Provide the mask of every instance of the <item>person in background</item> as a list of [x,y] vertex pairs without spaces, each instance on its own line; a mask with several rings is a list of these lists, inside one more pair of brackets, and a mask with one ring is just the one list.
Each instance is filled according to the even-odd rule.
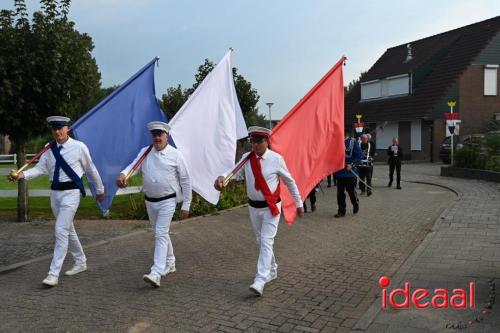
[[[360,147],[362,151],[364,156],[359,167],[359,176],[361,180],[359,185],[362,195],[366,192],[367,196],[371,196],[372,192],[371,188],[372,184],[371,180],[372,180],[373,165],[374,151],[371,142],[369,142],[367,134],[361,135],[361,140]],[[366,187],[364,182],[366,182]]]
[[345,191],[347,191],[353,206],[353,213],[356,214],[359,210],[359,201],[355,190],[357,178],[356,177],[357,173],[356,164],[360,163],[363,157],[363,155],[359,143],[354,139],[346,135],[345,142],[345,168],[336,172],[335,176],[337,180],[337,193],[338,213],[333,217],[338,218],[345,216],[346,212],[346,198]]
[[304,208],[304,212],[307,212],[307,207],[306,203],[308,197],[309,198],[311,206],[311,212],[314,212],[316,209],[316,200],[317,202],[316,196],[316,192],[318,189],[319,184],[315,186],[311,191],[304,202],[303,206]]
[[387,152],[389,159],[388,161],[389,165],[389,180],[388,187],[392,187],[394,170],[396,170],[397,178],[397,189],[402,189],[400,185],[401,179],[401,162],[403,154],[403,151],[399,144],[399,140],[396,136],[393,139],[392,145],[388,147]]

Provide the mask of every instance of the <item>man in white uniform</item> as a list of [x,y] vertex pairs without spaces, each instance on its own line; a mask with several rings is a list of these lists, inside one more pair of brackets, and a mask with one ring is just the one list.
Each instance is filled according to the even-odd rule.
[[134,171],[131,176],[137,173],[140,168],[142,172],[143,182],[143,191],[149,219],[155,235],[154,263],[149,274],[143,275],[143,280],[155,287],[160,287],[161,277],[176,271],[175,264],[175,258],[169,232],[171,221],[175,211],[177,202],[182,202],[180,216],[182,220],[188,217],[192,196],[192,188],[190,178],[181,152],[168,144],[168,134],[171,128],[167,123],[156,121],[147,124],[152,135],[153,147],[144,147],[139,153],[134,161],[121,172],[117,179],[117,185],[122,188],[127,186],[126,176],[133,168],[141,157],[146,153],[147,155],[141,166]]
[[70,276],[87,270],[86,258],[73,224],[73,219],[79,205],[81,192],[84,197],[86,195],[81,178],[84,173],[89,177],[96,189],[96,199],[101,203],[104,199],[104,187],[98,172],[92,161],[88,148],[83,142],[70,138],[68,134],[69,130],[68,125],[70,118],[58,116],[51,116],[46,119],[52,128],[52,132],[55,142],[51,149],[44,153],[35,167],[18,174],[13,170],[9,176],[12,180],[25,179],[29,180],[45,174],[49,176],[51,183],[51,191],[50,195],[52,212],[56,218],[55,229],[55,244],[54,253],[47,278],[42,283],[48,286],[54,286],[58,284],[58,279],[68,248],[75,261],[74,267],[64,274]]
[[[249,210],[250,218],[260,250],[257,266],[257,273],[250,290],[260,297],[263,293],[264,285],[277,278],[277,265],[273,250],[274,239],[277,233],[280,218],[281,206],[279,195],[279,185],[280,179],[284,181],[295,201],[298,215],[302,217],[304,212],[302,200],[295,182],[287,168],[285,161],[281,155],[269,149],[269,137],[272,131],[262,127],[252,126],[248,130],[252,147],[252,152],[242,155],[242,161],[248,154],[252,154],[243,169],[246,181],[247,194],[249,198]],[[214,185],[217,190],[223,190],[225,176],[219,176],[216,180]]]

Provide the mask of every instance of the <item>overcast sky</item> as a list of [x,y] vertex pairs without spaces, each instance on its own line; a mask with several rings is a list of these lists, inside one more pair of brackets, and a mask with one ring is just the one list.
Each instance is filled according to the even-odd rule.
[[[268,115],[266,102],[274,102],[272,109],[273,119],[279,119],[345,54],[348,59],[344,74],[345,84],[358,77],[360,72],[368,69],[388,48],[500,15],[500,0],[421,0],[417,1],[391,0],[363,1],[305,0],[120,0],[73,0],[70,15],[78,30],[90,34],[95,44],[94,54],[100,69],[104,86],[120,84],[155,56],[160,56],[160,66],[156,72],[156,91],[159,98],[169,87],[179,83],[188,88],[193,84],[195,71],[206,57],[217,63],[230,47],[234,48],[233,65],[257,89],[260,96],[259,108],[262,114]],[[13,8],[13,0],[0,0],[0,8]],[[27,0],[30,11],[38,8],[38,1]]]

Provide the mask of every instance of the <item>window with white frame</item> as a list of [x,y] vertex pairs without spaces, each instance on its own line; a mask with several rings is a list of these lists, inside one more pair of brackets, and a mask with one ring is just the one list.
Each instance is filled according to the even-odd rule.
[[410,76],[407,74],[400,75],[389,77],[379,80],[375,80],[361,83],[361,101],[366,100],[382,98],[386,98],[395,96],[408,95],[410,92]]
[[499,65],[486,65],[484,69],[484,95],[487,96],[497,96],[497,89],[498,91],[497,82],[498,82],[497,77],[497,73]]
[[384,82],[386,83],[387,89],[387,95],[385,96],[407,95],[409,94],[409,76],[407,75],[398,75],[400,76],[396,76],[385,79]]
[[380,80],[376,80],[374,81],[367,82],[365,83],[361,83],[361,99],[364,100],[378,98],[382,97],[381,96],[381,84]]

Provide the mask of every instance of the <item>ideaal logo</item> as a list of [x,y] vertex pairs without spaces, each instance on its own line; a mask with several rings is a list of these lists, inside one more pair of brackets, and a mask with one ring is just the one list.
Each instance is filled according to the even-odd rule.
[[[453,289],[451,294],[445,289],[438,288],[432,291],[422,288],[411,290],[410,282],[406,282],[404,288],[398,288],[394,289],[388,293],[387,289],[391,283],[390,278],[384,276],[379,279],[379,284],[382,289],[382,308],[386,309],[389,304],[392,308],[399,309],[409,309],[412,302],[413,307],[419,309],[424,309],[430,307],[437,309],[445,309],[451,307],[457,309],[465,309],[468,307],[473,310],[475,306],[475,283],[470,281],[468,288],[460,289]],[[400,300],[403,299],[403,301],[398,303],[396,297]]]
[[[434,289],[433,293],[427,289],[420,288],[412,291],[410,283],[406,281],[404,289],[400,288],[394,289],[387,295],[387,288],[391,283],[391,279],[383,275],[379,280],[379,284],[382,289],[382,308],[386,309],[388,302],[394,309],[409,309],[411,302],[416,309],[424,309],[431,306],[436,309],[442,309],[450,307],[457,309],[466,309],[468,304],[473,313],[474,317],[469,317],[469,319],[456,322],[448,322],[445,327],[454,330],[461,330],[469,328],[480,323],[488,317],[495,303],[496,293],[495,281],[492,279],[488,281],[490,291],[488,300],[482,308],[480,305],[479,309],[475,310],[476,298],[475,292],[476,286],[474,282],[469,282],[469,289],[453,289],[451,299],[449,292],[445,289]],[[395,298],[399,295],[404,298],[403,302],[397,303]]]

